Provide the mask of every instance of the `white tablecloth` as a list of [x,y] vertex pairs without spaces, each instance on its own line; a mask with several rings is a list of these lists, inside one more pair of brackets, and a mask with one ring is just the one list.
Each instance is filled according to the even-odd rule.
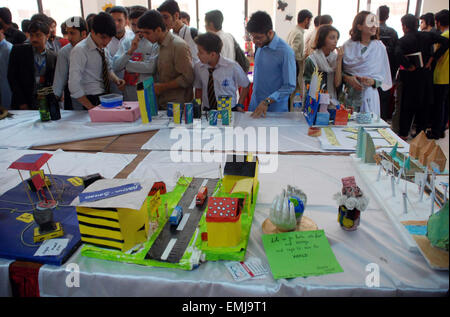
[[[17,171],[7,169],[13,161],[19,159],[22,155],[38,153],[49,153],[53,154],[52,158],[48,161],[53,174],[58,175],[65,175],[84,176],[92,174],[99,173],[106,178],[112,178],[130,163],[137,155],[100,153],[92,154],[86,153],[66,152],[59,150],[54,152],[7,149],[0,149],[0,168],[1,174],[0,191],[0,195],[17,185],[21,181]],[[15,261],[0,259],[0,296],[12,296],[11,292],[9,278],[9,264]],[[27,177],[28,174],[22,172],[23,177]],[[45,172],[48,173],[47,167],[44,165]],[[1,209],[0,212],[8,212]]]
[[157,119],[153,120],[152,123],[144,125],[140,118],[136,122],[112,123],[92,123],[90,119],[87,111],[67,111],[61,110],[61,119],[56,121],[40,122],[39,111],[10,111],[14,114],[13,118],[7,118],[0,121],[0,132],[2,137],[0,140],[0,148],[15,148],[24,149],[36,146],[40,146],[95,138],[142,132],[159,129],[167,127],[169,121],[165,118]]
[[[312,277],[274,280],[271,274],[261,279],[254,279],[241,282],[234,281],[222,262],[206,262],[193,271],[148,267],[100,260],[81,256],[79,249],[62,268],[44,264],[39,273],[40,292],[41,296],[177,296],[181,297],[200,296],[225,296],[229,297],[248,296],[254,297],[263,296],[441,296],[446,294],[449,282],[448,272],[433,271],[422,256],[408,251],[385,214],[370,195],[367,187],[358,176],[349,157],[321,156],[280,156],[277,174],[260,174],[260,189],[246,257],[257,257],[267,264],[267,260],[261,241],[262,230],[261,225],[268,216],[271,200],[286,184],[297,185],[309,195],[305,214],[316,222],[319,228],[324,230],[334,253],[345,272],[341,273]],[[355,175],[357,183],[371,200],[368,209],[361,215],[361,224],[356,232],[343,231],[337,222],[337,207],[332,195],[341,189],[340,178]],[[188,176],[190,171],[198,176],[218,177],[217,163],[200,164],[182,163],[170,163],[170,153],[152,152],[129,178],[135,178],[140,172],[142,177],[171,182],[178,170]],[[366,279],[370,272],[365,269],[372,264],[378,265],[380,274],[380,287],[366,287]],[[79,271],[79,287],[68,287],[65,282],[70,277],[66,266],[75,264]]]

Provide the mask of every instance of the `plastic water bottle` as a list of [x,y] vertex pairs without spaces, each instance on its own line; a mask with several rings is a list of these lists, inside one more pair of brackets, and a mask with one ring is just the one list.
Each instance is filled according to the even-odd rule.
[[296,108],[301,108],[302,106],[302,96],[301,94],[297,92],[294,97],[293,102],[293,107]]

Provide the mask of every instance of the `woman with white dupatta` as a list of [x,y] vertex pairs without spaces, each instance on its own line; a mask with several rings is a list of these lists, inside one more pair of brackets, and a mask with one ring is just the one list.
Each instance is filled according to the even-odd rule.
[[392,86],[392,82],[388,57],[386,49],[384,45],[378,38],[379,30],[377,16],[367,11],[361,11],[354,19],[352,28],[350,32],[351,39],[344,43],[344,47],[343,70],[344,74],[343,78],[348,87],[345,101],[347,106],[352,106],[355,111],[363,113],[371,112],[380,117],[380,102],[377,88],[381,87],[385,91],[389,90]]
[[335,109],[339,104],[337,91],[338,91],[337,87],[341,86],[342,82],[342,61],[344,54],[343,48],[336,48],[339,37],[339,31],[330,25],[323,25],[318,30],[315,41],[313,45],[314,50],[305,62],[305,68],[303,76],[305,85],[310,84],[312,76],[316,68],[322,76],[321,91],[321,97],[319,101],[321,105],[326,105],[328,109]]

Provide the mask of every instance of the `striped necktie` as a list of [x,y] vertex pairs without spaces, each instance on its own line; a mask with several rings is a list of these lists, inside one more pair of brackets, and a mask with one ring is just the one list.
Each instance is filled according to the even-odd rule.
[[214,110],[217,109],[217,101],[216,99],[214,86],[213,71],[216,69],[214,68],[209,68],[208,71],[209,71],[208,88],[208,96],[209,108],[210,110]]
[[109,76],[108,65],[105,56],[104,50],[97,48],[97,50],[99,53],[102,59],[102,76],[104,85],[104,89],[106,94],[110,93],[110,83]]

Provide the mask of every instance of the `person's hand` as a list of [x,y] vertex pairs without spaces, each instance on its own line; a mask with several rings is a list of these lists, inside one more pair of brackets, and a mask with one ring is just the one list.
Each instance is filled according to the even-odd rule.
[[129,55],[131,55],[137,50],[139,43],[141,39],[139,35],[140,34],[136,34],[134,38],[131,43],[131,46],[127,53]]
[[337,47],[336,49],[337,53],[337,57],[338,59],[342,59],[344,55],[344,48],[342,45],[341,47]]
[[358,80],[355,76],[347,76],[345,81],[346,81],[347,85],[348,84],[354,89],[358,91],[362,91],[363,90],[363,86]]
[[357,77],[357,78],[360,82],[362,85],[370,87],[374,85],[375,83],[374,79],[366,77]]
[[241,104],[237,104],[235,108],[236,111],[239,112],[245,112],[244,110],[244,106]]
[[251,117],[254,118],[258,118],[262,116],[262,114],[265,118],[268,108],[268,104],[264,101],[262,101],[256,108],[252,114]]
[[126,85],[126,81],[122,79],[120,79],[115,82],[119,90],[123,91],[124,90]]
[[430,58],[425,66],[425,68],[431,70],[431,66],[433,61],[433,57],[430,57]]
[[291,231],[295,229],[297,221],[296,220],[294,203],[290,202],[285,190],[284,189],[282,194],[276,196],[272,203],[269,216],[270,221],[281,231]]
[[163,92],[162,88],[161,83],[155,83],[154,86],[154,91],[156,96],[158,96]]
[[412,72],[416,70],[416,69],[415,65],[412,65],[406,70]]

